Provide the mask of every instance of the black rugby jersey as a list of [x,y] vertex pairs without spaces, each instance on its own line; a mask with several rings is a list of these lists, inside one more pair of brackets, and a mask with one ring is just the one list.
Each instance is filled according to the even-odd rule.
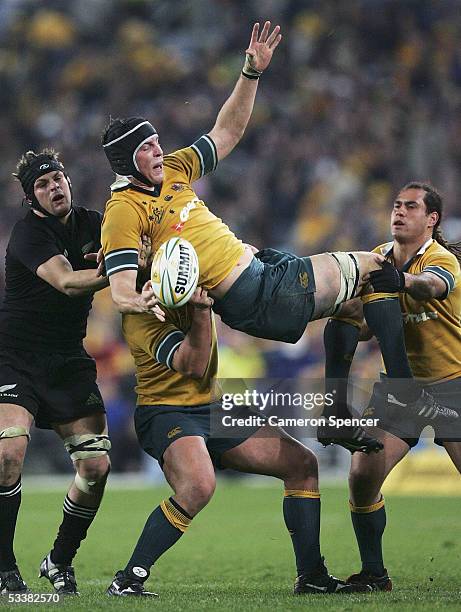
[[61,254],[67,258],[74,270],[95,268],[97,263],[86,261],[83,255],[99,251],[100,245],[101,213],[75,206],[65,226],[55,217],[40,217],[31,211],[14,226],[7,248],[5,262],[6,282],[4,299],[0,311],[0,347],[32,350],[70,352],[81,347],[86,334],[87,320],[93,298],[93,293],[77,297],[69,297],[56,289],[36,275],[37,268],[54,256]]

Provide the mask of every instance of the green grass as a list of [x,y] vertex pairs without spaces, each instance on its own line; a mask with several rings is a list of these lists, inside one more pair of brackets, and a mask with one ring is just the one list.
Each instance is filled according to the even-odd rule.
[[[461,588],[459,574],[461,550],[460,529],[460,498],[419,498],[387,497],[388,526],[385,542],[385,560],[394,581],[394,592],[357,596],[312,596],[297,598],[290,595],[295,573],[290,539],[285,529],[281,513],[281,490],[268,482],[268,486],[245,486],[238,482],[220,482],[212,503],[195,519],[191,528],[181,541],[158,562],[148,583],[150,588],[160,593],[160,600],[149,601],[109,599],[104,593],[115,571],[124,565],[148,514],[169,492],[165,487],[140,490],[109,490],[101,510],[75,561],[81,597],[67,599],[59,608],[82,611],[118,609],[133,610],[156,607],[160,610],[289,610],[310,608],[316,610],[381,610],[391,608],[398,610],[460,609]],[[50,585],[36,578],[39,563],[53,541],[60,518],[63,493],[31,493],[25,490],[16,539],[16,552],[23,576],[34,592],[51,591]],[[331,572],[343,578],[359,568],[359,559],[352,533],[345,489],[326,488],[322,493],[322,549]],[[0,607],[18,610],[18,604]]]

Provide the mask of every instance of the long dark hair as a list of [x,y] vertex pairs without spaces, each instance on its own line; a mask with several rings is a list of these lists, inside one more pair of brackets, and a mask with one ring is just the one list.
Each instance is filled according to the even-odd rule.
[[426,192],[423,200],[426,206],[426,210],[427,214],[434,212],[438,212],[438,219],[433,228],[432,237],[440,244],[454,255],[461,264],[461,241],[451,243],[446,240],[440,228],[440,223],[442,219],[443,211],[443,201],[441,196],[435,188],[428,183],[414,181],[407,184],[400,190],[403,191],[409,189],[420,189]]

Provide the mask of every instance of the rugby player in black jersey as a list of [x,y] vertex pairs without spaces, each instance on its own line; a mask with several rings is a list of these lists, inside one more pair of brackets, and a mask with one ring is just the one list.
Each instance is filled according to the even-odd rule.
[[101,214],[72,204],[71,183],[57,154],[49,148],[38,153],[29,151],[20,159],[15,176],[22,186],[29,211],[13,228],[6,252],[6,283],[4,300],[0,310],[0,593],[25,592],[27,587],[20,574],[13,549],[16,522],[21,501],[21,472],[32,423],[41,428],[54,429],[61,438],[74,464],[76,475],[64,500],[63,520],[52,548],[40,565],[40,575],[48,579],[59,594],[78,594],[72,561],[99,508],[110,466],[108,452],[110,448],[104,404],[96,382],[96,363],[85,351],[83,344],[94,292],[108,286],[108,280],[97,268],[95,252],[100,248]]

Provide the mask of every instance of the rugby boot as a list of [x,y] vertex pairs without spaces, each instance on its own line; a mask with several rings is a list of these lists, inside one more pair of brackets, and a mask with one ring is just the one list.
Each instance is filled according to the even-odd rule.
[[[121,597],[158,597],[157,593],[147,591],[144,587],[143,581],[140,580],[136,580],[134,575],[130,575],[120,569],[116,574],[110,586],[106,591],[107,595]],[[144,579],[145,580],[149,575],[149,571]]]
[[48,579],[58,594],[63,595],[79,595],[75,575],[74,568],[70,566],[61,565],[53,563],[49,553],[43,560],[40,566],[39,578],[44,577]]
[[390,578],[386,569],[385,568],[382,576],[376,576],[362,569],[358,574],[354,574],[347,578],[346,582],[350,584],[367,584],[371,586],[374,591],[392,591],[392,582]]
[[299,575],[296,579],[294,587],[294,595],[311,594],[341,594],[364,593],[369,593],[373,590],[370,584],[363,583],[353,584],[339,579],[329,574],[327,569],[323,562],[323,557],[322,561],[317,570],[311,573]]
[[12,570],[4,571],[0,571],[0,595],[11,593],[25,593],[30,592],[26,584],[22,578],[18,568],[16,567]]
[[357,452],[361,452],[368,454],[381,451],[383,448],[383,444],[375,438],[368,435],[362,427],[355,427],[345,426],[337,428],[327,425],[317,427],[317,440],[324,446],[333,445],[337,445],[341,446],[352,453]]

